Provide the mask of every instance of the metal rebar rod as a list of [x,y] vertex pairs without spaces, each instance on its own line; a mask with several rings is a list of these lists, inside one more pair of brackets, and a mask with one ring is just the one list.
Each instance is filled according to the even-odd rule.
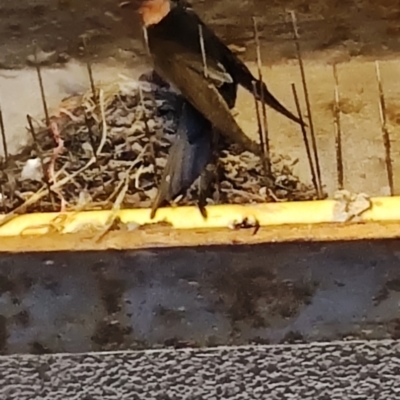
[[302,82],[306,105],[309,123],[310,126],[311,140],[314,155],[316,170],[316,174],[318,186],[318,196],[320,199],[323,198],[321,173],[319,159],[318,151],[316,141],[316,137],[312,115],[310,102],[308,88],[305,75],[305,70],[302,57],[300,43],[296,15],[294,11],[290,11],[294,36],[293,36],[296,47],[297,54],[300,70]]
[[336,63],[333,66],[333,74],[335,83],[334,98],[334,112],[335,134],[335,141],[336,157],[337,169],[338,189],[342,190],[344,186],[344,170],[343,165],[342,142],[341,115],[340,107],[340,103],[339,84]]
[[[312,182],[316,191],[317,195],[318,196],[319,196],[318,187],[315,169],[313,159],[309,142],[304,124],[299,125],[301,128],[303,139],[305,146],[311,174]],[[297,92],[296,87],[294,83],[291,84],[291,85],[297,112],[302,123],[303,121],[302,114],[300,105]]]
[[378,84],[379,98],[379,106],[381,126],[382,135],[385,152],[385,162],[390,192],[390,196],[394,196],[394,186],[393,169],[391,155],[391,145],[390,136],[389,132],[387,128],[386,113],[386,107],[385,100],[381,78],[379,63],[378,61],[375,61],[375,67]]

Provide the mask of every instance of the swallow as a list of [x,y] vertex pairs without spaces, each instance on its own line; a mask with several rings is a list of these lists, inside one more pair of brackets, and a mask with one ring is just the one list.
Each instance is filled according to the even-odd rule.
[[141,16],[142,22],[146,32],[147,45],[154,62],[154,67],[158,74],[173,85],[178,91],[224,135],[244,144],[246,148],[259,154],[261,149],[243,133],[233,117],[218,90],[223,84],[233,84],[240,85],[253,94],[253,82],[255,82],[256,96],[258,100],[264,99],[265,103],[288,118],[297,123],[302,124],[302,120],[294,115],[271,94],[264,83],[255,78],[245,65],[216,35],[199,17],[186,1],[158,0],[132,0]]
[[[296,117],[279,102],[269,91],[264,83],[256,79],[244,64],[204,23],[193,10],[188,2],[181,0],[132,0],[129,4],[134,6],[141,16],[146,35],[148,49],[153,58],[155,72],[178,90],[191,106],[183,106],[176,140],[171,148],[157,197],[153,205],[152,216],[165,200],[169,200],[189,186],[201,173],[210,158],[211,148],[212,128],[230,139],[240,143],[248,150],[260,155],[260,146],[248,138],[237,124],[230,111],[234,107],[238,84],[253,93],[255,81],[256,98],[295,122],[301,124],[302,120]],[[223,91],[230,93],[231,96],[223,95]]]

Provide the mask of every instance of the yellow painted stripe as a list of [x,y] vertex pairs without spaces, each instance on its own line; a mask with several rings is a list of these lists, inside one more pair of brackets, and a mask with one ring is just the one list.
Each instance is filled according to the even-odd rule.
[[[337,202],[333,200],[316,201],[271,203],[252,205],[219,205],[207,207],[208,219],[203,219],[197,207],[172,207],[159,209],[155,220],[150,220],[150,209],[139,209],[121,210],[116,213],[123,224],[131,224],[131,227],[164,222],[171,224],[173,228],[180,230],[185,229],[206,229],[227,228],[247,218],[251,221],[257,221],[260,227],[287,225],[309,225],[338,222],[336,212]],[[82,212],[54,213],[39,213],[20,215],[2,224],[0,216],[0,237],[9,237],[25,235],[41,235],[56,232],[64,234],[77,232],[92,228],[100,229],[107,226],[113,213],[109,211],[86,211]],[[400,196],[398,197],[371,198],[372,208],[364,213],[356,220],[364,222],[390,222],[400,221]]]

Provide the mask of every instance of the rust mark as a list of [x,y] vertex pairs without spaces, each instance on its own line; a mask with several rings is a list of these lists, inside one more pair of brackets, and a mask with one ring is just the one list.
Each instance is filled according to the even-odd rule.
[[24,328],[26,328],[29,326],[30,320],[30,315],[28,311],[27,310],[23,310],[13,316],[13,320],[20,326]]
[[388,325],[388,331],[390,332],[391,338],[395,340],[399,340],[400,338],[400,318],[394,318]]
[[294,283],[290,281],[283,281],[276,278],[276,274],[261,267],[253,267],[239,270],[229,274],[225,273],[220,274],[215,281],[215,285],[220,295],[220,302],[228,307],[228,311],[233,323],[246,320],[250,320],[253,327],[257,328],[269,326],[266,319],[267,316],[279,316],[286,319],[292,317],[297,314],[302,306],[310,304],[317,287],[316,282],[304,283]]
[[55,296],[59,295],[60,289],[60,282],[57,281],[54,276],[48,275],[46,276],[45,276],[41,282],[42,285],[44,289],[45,289],[52,292]]
[[386,286],[389,290],[393,291],[400,292],[400,279],[392,279],[387,281]]
[[125,344],[126,337],[132,333],[132,328],[127,326],[125,327],[121,325],[118,321],[110,321],[112,322],[104,321],[100,321],[97,325],[94,333],[91,339],[92,341],[103,349],[103,348],[111,346],[112,348],[116,349]]
[[304,337],[300,332],[296,331],[289,331],[283,338],[281,341],[281,344],[292,344],[305,343],[306,341]]
[[52,352],[47,346],[37,341],[33,341],[30,345],[30,354],[40,355],[45,354],[51,354]]
[[169,324],[179,323],[180,322],[184,319],[185,315],[185,310],[177,310],[164,307],[162,305],[158,305],[160,306],[157,306],[155,310],[154,309],[155,314],[162,318],[163,318],[164,323]]
[[108,315],[114,314],[120,312],[122,308],[123,298],[123,294],[125,290],[125,284],[123,280],[119,279],[111,278],[107,276],[108,270],[107,266],[104,263],[100,262],[93,265],[93,270],[95,274],[97,280],[100,293],[100,297],[104,308]]
[[2,295],[6,293],[12,293],[15,289],[15,283],[6,275],[0,275],[0,295]]
[[376,306],[377,306],[390,297],[390,293],[391,291],[400,292],[400,279],[396,278],[397,279],[388,280],[381,288],[377,294],[373,299],[375,307]]

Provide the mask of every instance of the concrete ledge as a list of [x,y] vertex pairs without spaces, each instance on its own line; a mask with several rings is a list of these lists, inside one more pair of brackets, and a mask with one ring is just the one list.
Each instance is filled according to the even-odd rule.
[[400,237],[400,197],[383,197],[368,200],[368,207],[357,214],[351,213],[351,204],[333,200],[298,202],[268,203],[253,205],[221,205],[207,207],[208,218],[204,219],[196,207],[173,207],[160,209],[155,219],[150,221],[150,209],[121,210],[117,212],[105,211],[72,212],[64,213],[40,213],[15,216],[4,216],[0,223],[0,251],[55,251],[72,249],[80,250],[131,249],[137,248],[235,244],[247,244],[304,240],[309,241],[378,239]]

